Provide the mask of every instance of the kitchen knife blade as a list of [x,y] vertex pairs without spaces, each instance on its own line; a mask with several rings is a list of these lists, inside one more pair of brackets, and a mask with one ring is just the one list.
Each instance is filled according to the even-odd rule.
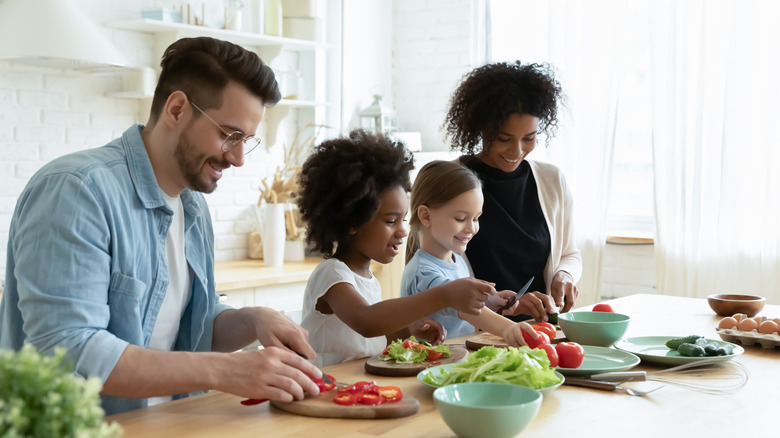
[[532,283],[535,277],[533,275],[528,281],[517,293],[517,294],[512,297],[502,306],[495,312],[500,315],[504,311],[508,309],[528,290]]

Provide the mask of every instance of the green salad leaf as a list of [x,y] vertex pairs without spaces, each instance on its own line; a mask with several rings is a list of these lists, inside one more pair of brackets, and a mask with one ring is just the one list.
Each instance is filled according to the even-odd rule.
[[0,436],[7,437],[111,437],[121,435],[122,429],[117,423],[107,424],[103,422],[104,412],[100,405],[99,393],[101,389],[100,380],[96,378],[84,379],[75,375],[63,361],[65,350],[59,347],[53,356],[46,356],[38,353],[29,343],[19,351],[0,350]]
[[526,346],[518,347],[499,348],[491,346],[485,346],[467,356],[465,360],[452,367],[449,372],[441,368],[439,373],[433,372],[427,373],[423,379],[425,383],[438,387],[455,383],[474,382],[490,382],[516,384],[525,386],[535,389],[545,388],[560,383],[561,379],[555,374],[555,370],[549,367],[549,360],[543,349],[532,349]]
[[427,360],[429,350],[442,353],[442,359],[451,355],[448,345],[443,344],[436,346],[431,345],[428,341],[418,341],[413,335],[408,339],[415,344],[421,344],[423,348],[408,348],[404,347],[405,341],[400,339],[395,340],[388,346],[386,354],[380,355],[380,359],[386,361],[394,360],[398,363],[421,363]]

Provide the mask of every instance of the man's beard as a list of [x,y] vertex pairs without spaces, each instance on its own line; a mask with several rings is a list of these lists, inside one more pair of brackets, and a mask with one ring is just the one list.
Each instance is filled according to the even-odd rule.
[[227,169],[230,165],[226,162],[217,160],[216,158],[206,158],[207,154],[201,154],[196,156],[192,156],[194,147],[184,138],[181,137],[174,152],[174,157],[185,180],[188,188],[199,192],[208,193],[212,193],[217,187],[217,181],[207,177],[205,178],[200,175],[203,173],[203,166],[209,163],[214,163],[220,168]]

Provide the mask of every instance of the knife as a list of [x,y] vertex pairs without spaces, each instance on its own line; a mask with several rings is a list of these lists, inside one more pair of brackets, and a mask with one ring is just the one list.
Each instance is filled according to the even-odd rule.
[[[321,377],[325,383],[329,385],[333,385],[335,382],[332,381],[325,372],[318,368],[320,371],[322,375],[322,377]],[[308,361],[310,359],[309,358],[297,351],[293,350],[294,351],[296,352],[296,354]],[[292,349],[288,345],[287,348]]]
[[[268,401],[268,399],[255,399],[252,398],[241,401],[241,405],[250,406],[262,403]],[[329,385],[334,385],[335,383],[328,376],[325,372],[318,368],[321,372],[323,381]],[[307,360],[310,360],[306,356],[301,353],[296,351],[299,356]],[[289,346],[286,347],[292,350]]]
[[500,315],[502,314],[502,312],[510,308],[529,288],[534,280],[534,276],[531,276],[527,283],[517,292],[517,294],[510,298],[504,305],[497,309],[496,313]]

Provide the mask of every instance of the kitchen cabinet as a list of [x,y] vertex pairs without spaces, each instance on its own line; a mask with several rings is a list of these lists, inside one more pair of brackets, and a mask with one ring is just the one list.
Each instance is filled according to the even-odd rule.
[[269,307],[283,312],[299,324],[305,287],[311,273],[322,260],[318,257],[309,257],[300,262],[285,261],[282,267],[265,267],[262,260],[245,260],[223,261],[215,263],[215,285],[216,291],[220,296],[220,301],[236,308],[248,306],[258,306]]

